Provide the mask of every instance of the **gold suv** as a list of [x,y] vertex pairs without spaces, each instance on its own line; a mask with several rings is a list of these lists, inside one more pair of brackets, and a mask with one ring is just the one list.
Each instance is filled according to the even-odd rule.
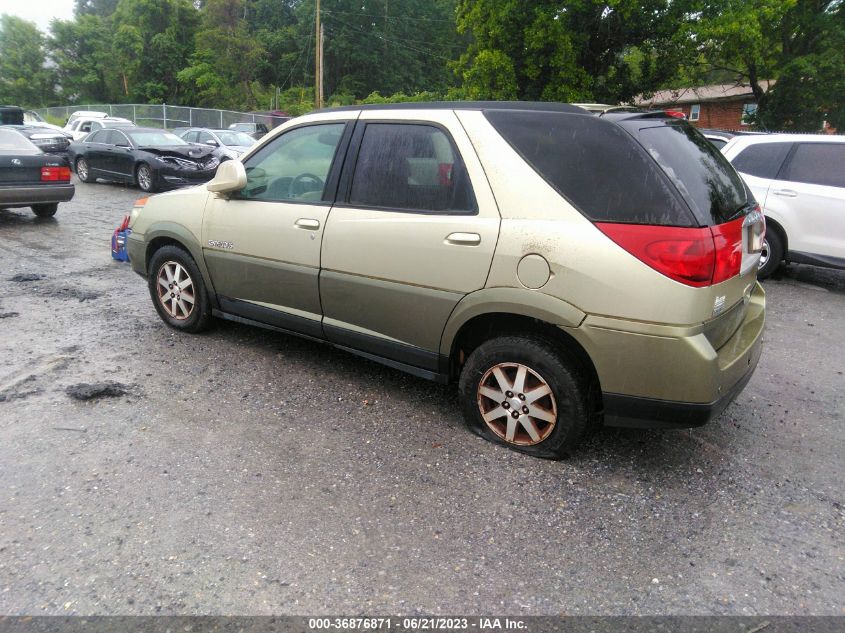
[[755,276],[765,229],[760,210],[734,169],[708,141],[685,122],[657,112],[608,112],[596,116],[572,105],[529,103],[433,103],[328,109],[294,119],[269,134],[238,160],[223,163],[209,184],[139,200],[132,212],[127,248],[133,268],[148,280],[153,305],[167,325],[190,333],[205,329],[215,316],[313,338],[427,379],[458,383],[464,416],[472,431],[490,440],[539,457],[558,458],[572,450],[592,424],[674,428],[699,426],[723,410],[748,381],[760,356],[766,300]]

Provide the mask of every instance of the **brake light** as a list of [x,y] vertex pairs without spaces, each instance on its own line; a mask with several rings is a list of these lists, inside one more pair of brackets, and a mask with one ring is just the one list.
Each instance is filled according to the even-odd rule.
[[720,225],[709,227],[713,234],[716,257],[712,283],[716,284],[731,278],[740,273],[743,256],[742,244],[744,216],[736,220]]
[[664,113],[669,116],[674,118],[685,119],[687,118],[684,112],[680,110],[664,110]]
[[56,167],[41,167],[41,181],[45,182],[64,181],[70,181],[70,168],[67,166],[60,166]]
[[742,231],[743,217],[730,223],[713,227],[691,228],[663,226],[607,223],[596,223],[597,228],[620,246],[643,262],[671,279],[692,287],[703,287],[719,283],[739,274],[742,261]]

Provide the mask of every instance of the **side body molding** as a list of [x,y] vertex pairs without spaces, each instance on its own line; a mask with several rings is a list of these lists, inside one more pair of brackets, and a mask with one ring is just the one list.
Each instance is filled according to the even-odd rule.
[[553,325],[576,328],[584,321],[586,314],[569,303],[537,291],[528,289],[499,287],[483,289],[466,295],[454,309],[445,327],[441,338],[440,355],[449,358],[456,337],[461,328],[472,319],[481,315],[500,313],[519,315],[537,319]]

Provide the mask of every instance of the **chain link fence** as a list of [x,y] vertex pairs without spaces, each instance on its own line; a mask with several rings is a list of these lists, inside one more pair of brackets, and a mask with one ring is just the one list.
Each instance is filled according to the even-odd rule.
[[181,127],[203,127],[217,129],[227,129],[231,124],[244,122],[251,123],[262,123],[271,129],[287,121],[290,117],[215,109],[197,108],[159,104],[89,104],[81,105],[52,107],[35,110],[43,117],[47,116],[66,121],[74,111],[87,111],[106,112],[109,116],[125,118],[133,121],[139,126],[171,129]]

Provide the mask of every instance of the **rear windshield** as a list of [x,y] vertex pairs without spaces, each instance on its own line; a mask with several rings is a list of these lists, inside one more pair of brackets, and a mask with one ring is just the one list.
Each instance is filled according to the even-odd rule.
[[491,110],[485,112],[485,116],[502,136],[542,177],[583,214],[593,221],[604,222],[682,226],[697,226],[698,222],[673,185],[633,136],[615,124],[590,114]]
[[0,129],[0,152],[13,152],[17,151],[30,152],[39,152],[38,148],[33,144],[23,135],[13,130],[8,130]]
[[672,181],[693,211],[700,224],[705,225],[724,223],[747,212],[749,200],[743,181],[724,156],[701,134],[691,126],[683,122],[662,122],[658,125],[642,126],[642,122],[624,122],[629,129],[636,124],[638,139]]

